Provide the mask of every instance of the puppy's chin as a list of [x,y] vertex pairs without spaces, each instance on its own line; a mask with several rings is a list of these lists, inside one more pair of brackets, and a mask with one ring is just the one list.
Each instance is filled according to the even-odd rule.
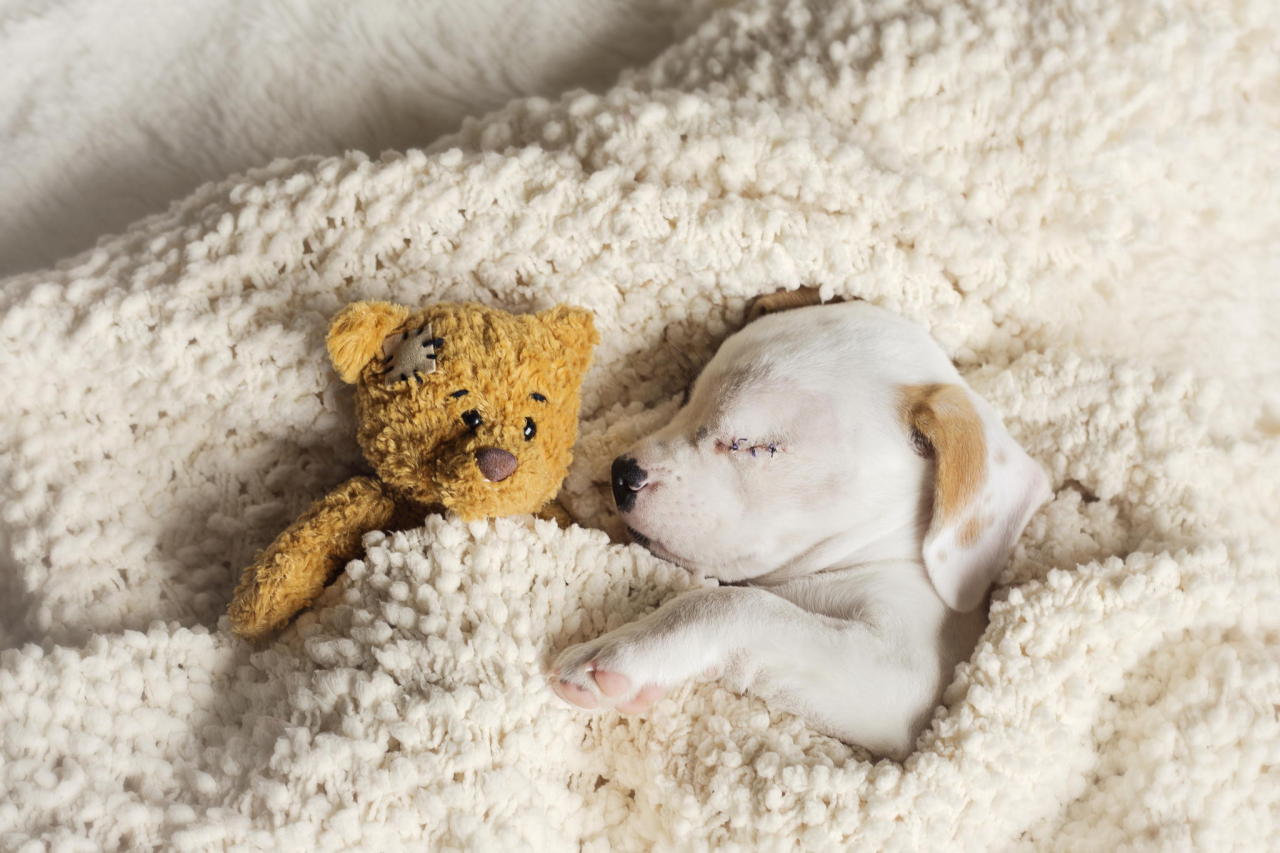
[[649,550],[653,542],[649,537],[632,527],[628,525],[625,528],[630,539],[637,544]]
[[689,561],[673,553],[649,536],[628,525],[626,530],[632,541],[649,551],[653,555],[682,567],[697,575],[702,576],[701,570]]

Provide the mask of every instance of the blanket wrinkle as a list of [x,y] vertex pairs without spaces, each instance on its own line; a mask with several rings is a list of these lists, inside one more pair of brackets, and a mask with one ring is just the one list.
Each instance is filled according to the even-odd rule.
[[[884,849],[1261,849],[1280,829],[1280,533],[1279,208],[1270,203],[1280,171],[1280,30],[1266,0],[1118,4],[1090,1],[745,0],[725,4],[648,66],[629,71],[606,93],[517,100],[425,151],[287,160],[215,183],[52,270],[11,277],[0,288],[0,368],[18,416],[0,420],[0,728],[0,844],[85,848],[700,850]],[[740,324],[751,296],[808,284],[896,309],[929,328],[1053,480],[1056,495],[1030,522],[992,596],[990,625],[906,762],[876,761],[714,681],[681,686],[644,718],[580,715],[550,694],[542,671],[553,650],[618,626],[702,581],[608,535],[616,526],[601,474],[618,451],[669,416],[695,365]],[[238,569],[306,503],[356,467],[350,399],[321,358],[326,317],[354,298],[420,302],[472,298],[520,311],[568,301],[594,310],[603,339],[584,389],[581,437],[561,499],[584,525],[564,529],[525,517],[473,523],[433,516],[412,532],[366,535],[363,554],[278,641],[255,648],[232,638],[220,618]]]

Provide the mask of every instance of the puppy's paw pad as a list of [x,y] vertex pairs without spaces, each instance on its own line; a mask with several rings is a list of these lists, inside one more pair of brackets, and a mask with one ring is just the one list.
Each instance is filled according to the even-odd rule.
[[615,706],[618,711],[628,714],[634,714],[641,713],[649,709],[652,705],[663,697],[667,692],[666,688],[655,685],[648,685],[639,691],[634,697]]
[[633,691],[630,679],[621,673],[600,669],[593,671],[594,682],[604,696],[613,699],[629,696]]

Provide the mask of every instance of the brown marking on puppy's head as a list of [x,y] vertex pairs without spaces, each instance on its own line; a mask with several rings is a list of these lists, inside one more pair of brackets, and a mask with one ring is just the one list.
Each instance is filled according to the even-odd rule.
[[[835,296],[825,302],[821,297],[819,288],[814,286],[802,286],[795,289],[780,288],[774,292],[757,296],[749,302],[744,323],[750,323],[766,315],[821,304],[833,304],[846,301],[844,297]],[[854,300],[861,301],[861,297],[850,297]]]

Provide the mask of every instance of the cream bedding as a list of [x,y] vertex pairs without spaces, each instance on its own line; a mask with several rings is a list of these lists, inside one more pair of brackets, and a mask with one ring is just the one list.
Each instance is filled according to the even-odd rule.
[[[8,649],[0,655],[0,847],[38,841],[71,849],[755,849],[1265,849],[1280,828],[1280,580],[1277,564],[1280,216],[1280,33],[1268,2],[758,2],[722,8],[688,38],[604,94],[518,101],[426,152],[288,161],[216,184],[51,271],[9,278],[0,290],[0,362],[10,415],[0,421],[0,598]],[[755,700],[704,682],[677,690],[645,718],[581,715],[546,690],[540,669],[553,649],[621,623],[692,583],[679,569],[609,540],[603,473],[615,452],[671,413],[673,397],[760,291],[805,284],[876,301],[925,323],[1053,478],[1056,496],[1032,521],[995,595],[989,628],[909,760],[877,763]],[[409,534],[369,534],[366,555],[278,642],[254,650],[218,622],[238,569],[307,503],[356,466],[350,398],[322,357],[326,317],[352,299],[477,300],[520,310],[567,300],[595,310],[604,339],[585,389],[581,442],[563,498],[584,525],[565,530],[524,517],[472,524],[436,517]]]

